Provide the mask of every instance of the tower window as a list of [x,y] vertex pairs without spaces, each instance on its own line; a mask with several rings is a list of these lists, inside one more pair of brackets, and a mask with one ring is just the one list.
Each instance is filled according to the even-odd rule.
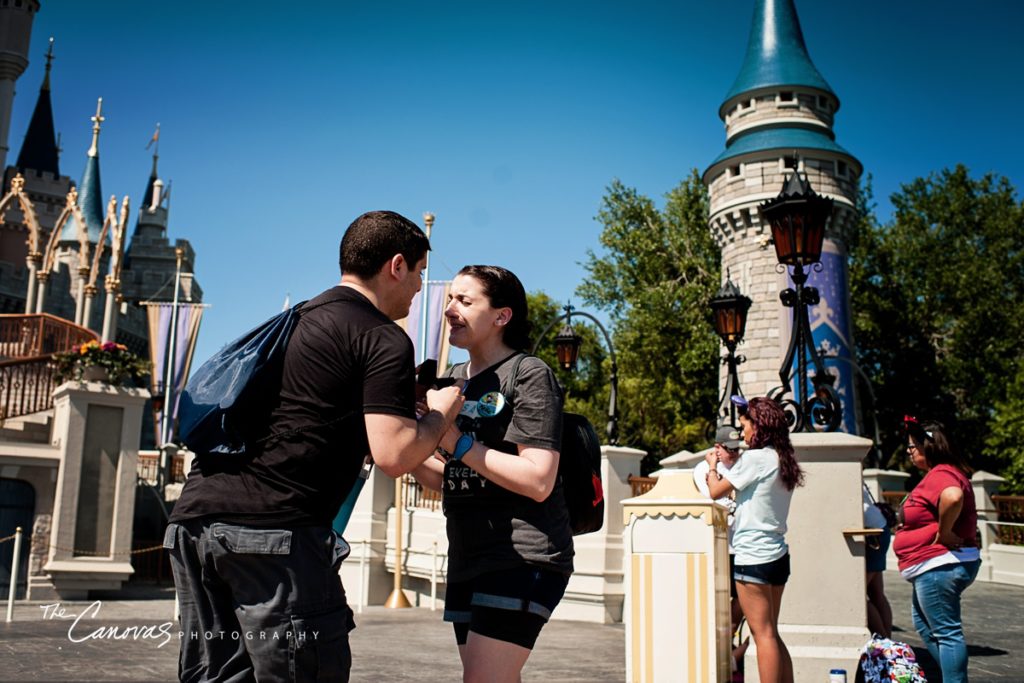
[[841,160],[837,160],[835,168],[837,177],[845,178],[848,174],[848,168],[847,163]]
[[734,179],[741,178],[742,176],[743,166],[740,164],[736,164],[738,165],[729,166],[727,170],[727,178],[731,180]]
[[787,156],[782,158],[782,165],[783,169],[788,170],[796,170],[798,167],[798,161],[797,157],[793,156]]
[[791,91],[783,91],[779,93],[778,102],[785,104],[796,104],[797,102],[794,93]]
[[826,112],[830,110],[829,101],[827,97],[820,95],[817,98],[818,107]]

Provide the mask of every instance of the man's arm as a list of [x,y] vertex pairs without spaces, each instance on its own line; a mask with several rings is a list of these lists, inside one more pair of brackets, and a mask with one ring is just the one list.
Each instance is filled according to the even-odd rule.
[[388,414],[369,413],[364,416],[371,455],[376,465],[388,476],[397,477],[413,470],[421,464],[433,453],[442,436],[455,419],[464,401],[459,389],[455,386],[428,392],[427,401],[430,411],[419,420]]

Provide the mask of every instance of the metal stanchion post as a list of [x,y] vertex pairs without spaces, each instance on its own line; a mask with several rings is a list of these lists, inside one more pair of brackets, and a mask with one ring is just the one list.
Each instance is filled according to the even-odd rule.
[[394,583],[393,590],[383,606],[389,608],[408,608],[412,606],[405,596],[401,586],[402,581],[403,527],[404,499],[404,487],[403,476],[399,475],[395,481],[395,510],[396,514],[395,531],[395,554]]
[[358,606],[358,613],[362,613],[365,605],[368,603],[368,580],[367,573],[368,551],[369,541],[363,539],[360,555],[360,593],[359,591],[360,598]]
[[437,595],[437,570],[438,548],[437,540],[433,540],[432,556],[431,579],[431,611],[436,611]]
[[11,622],[13,618],[13,612],[18,580],[18,576],[20,565],[20,554],[23,532],[22,527],[18,526],[16,530],[14,544],[12,564],[10,575],[10,583],[8,601],[6,615],[6,622]]

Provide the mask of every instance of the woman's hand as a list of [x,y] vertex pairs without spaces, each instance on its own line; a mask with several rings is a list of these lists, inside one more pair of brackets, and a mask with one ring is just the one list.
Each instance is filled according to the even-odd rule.
[[708,451],[705,455],[705,460],[711,469],[715,469],[719,459],[718,452],[718,444],[716,444],[715,447]]
[[940,544],[952,550],[957,550],[961,548],[963,543],[963,539],[950,530],[943,530],[941,529],[937,532],[934,544]]
[[417,419],[420,419],[430,411],[425,399],[416,402],[415,406],[415,410]]

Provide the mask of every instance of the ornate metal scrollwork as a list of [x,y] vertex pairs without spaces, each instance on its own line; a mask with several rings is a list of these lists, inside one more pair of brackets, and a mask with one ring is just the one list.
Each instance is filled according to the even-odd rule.
[[[793,309],[793,326],[789,344],[779,373],[782,384],[769,392],[768,397],[776,401],[786,413],[790,431],[835,431],[840,426],[842,419],[842,407],[838,394],[832,385],[836,378],[826,370],[821,355],[814,346],[808,315],[808,307],[818,304],[821,296],[816,288],[804,286],[809,274],[799,265],[794,267],[792,274],[794,288],[787,288],[780,293],[780,299],[784,306]],[[813,364],[814,374],[808,377],[809,364]]]

